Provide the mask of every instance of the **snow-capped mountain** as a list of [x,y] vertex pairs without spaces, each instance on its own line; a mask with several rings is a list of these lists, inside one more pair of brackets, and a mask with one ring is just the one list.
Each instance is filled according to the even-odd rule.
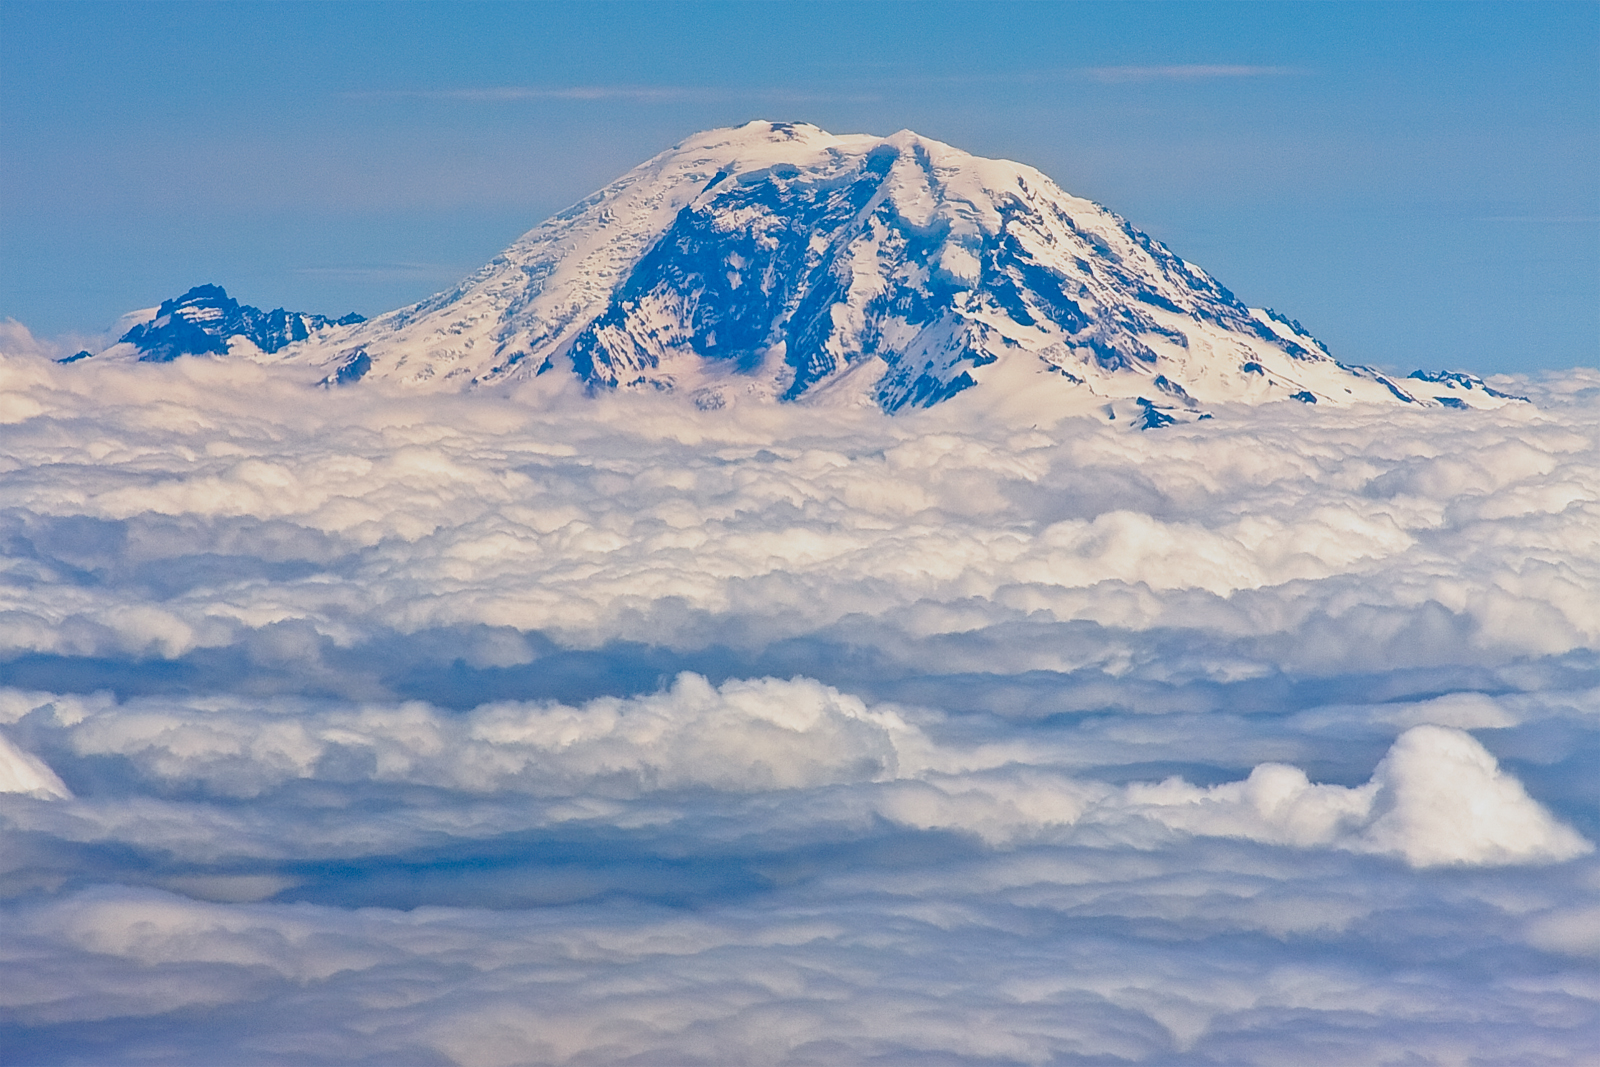
[[[201,285],[144,313],[135,313],[136,323],[103,355],[146,362],[167,362],[184,355],[273,354],[333,326],[353,326],[366,320],[353,312],[336,320],[322,315],[276,309],[269,312],[237,302],[218,285]],[[67,358],[61,362],[75,362],[93,355],[85,350]]]
[[692,136],[534,229],[454,289],[366,322],[244,308],[211,285],[164,304],[110,351],[157,361],[185,352],[231,352],[314,367],[328,386],[383,379],[426,390],[502,389],[536,377],[577,375],[591,390],[636,389],[677,392],[708,409],[749,398],[782,401],[866,403],[891,412],[935,404],[966,391],[1030,398],[1035,408],[1065,413],[1097,409],[1145,427],[1204,416],[1207,404],[1280,400],[1336,405],[1353,401],[1483,407],[1514,401],[1468,375],[1419,375],[1400,383],[1370,368],[1341,364],[1299,323],[1273,311],[1248,308],[1205,272],[1094,202],[1072,196],[1025,164],[980,158],[915,134],[835,136],[809,125],[760,121]]
[[1101,206],[1066,193],[1030,166],[979,158],[905,130],[888,137],[831,135],[811,125],[762,122],[695,135],[534,229],[454,290],[350,328],[329,330],[287,350],[287,358],[324,367],[328,383],[385,378],[432,390],[493,387],[546,373],[576,374],[594,388],[676,390],[711,408],[750,395],[793,401],[835,396],[869,400],[887,411],[930,405],[976,386],[1051,390],[1065,407],[1144,399],[1140,411],[1167,418],[1193,417],[1208,403],[1264,400],[1419,402],[1410,390],[1375,371],[1341,365],[1298,323],[1269,311],[1247,308],[1209,275]]

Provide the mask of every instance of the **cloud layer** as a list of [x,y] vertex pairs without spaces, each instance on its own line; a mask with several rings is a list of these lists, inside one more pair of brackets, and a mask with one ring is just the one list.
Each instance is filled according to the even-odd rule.
[[[1364,786],[1313,785],[1299,767],[1260,763],[1242,780],[1200,788],[1178,777],[1118,788],[1078,775],[1065,739],[1024,745],[1002,734],[965,744],[938,740],[949,725],[933,719],[920,728],[894,709],[875,707],[809,679],[732,680],[715,689],[701,676],[685,672],[665,691],[627,699],[603,697],[582,705],[496,703],[455,714],[423,704],[369,705],[149,700],[116,703],[4,690],[10,719],[31,719],[35,738],[70,758],[116,757],[155,790],[196,789],[214,797],[255,798],[280,794],[288,783],[324,783],[359,793],[369,782],[426,787],[472,798],[523,795],[545,802],[521,804],[502,827],[498,808],[477,835],[572,819],[614,828],[716,815],[781,835],[801,810],[817,821],[859,826],[875,818],[915,829],[955,831],[997,846],[1038,839],[1073,840],[1076,828],[1137,845],[1155,825],[1193,835],[1396,854],[1417,867],[1447,864],[1487,865],[1564,860],[1592,852],[1592,845],[1554,818],[1467,731],[1423,724],[1402,732]],[[391,826],[392,812],[368,826],[354,811],[341,819],[339,838],[314,844],[297,814],[260,827],[259,853],[337,861],[351,848],[402,847],[416,840]],[[22,821],[139,846],[139,831],[117,811],[87,803],[75,812],[23,809]],[[69,789],[37,758],[7,743],[0,751],[0,790],[41,799],[72,799]],[[245,848],[242,833],[194,840],[201,852]],[[419,808],[417,827],[450,805],[431,795]],[[783,794],[781,810],[748,798]]]
[[1399,1058],[1565,1063],[1600,1040],[1600,994],[1592,975],[1600,825],[1600,378],[1584,371],[1516,385],[1538,402],[1491,412],[1328,411],[1275,405],[1145,434],[1083,418],[1041,422],[970,397],[914,416],[741,404],[707,416],[646,397],[577,398],[557,386],[505,400],[323,390],[258,367],[186,359],[164,367],[58,367],[24,353],[1,361],[0,819],[5,835],[0,1047],[19,1062],[351,1062],[1372,1062]]

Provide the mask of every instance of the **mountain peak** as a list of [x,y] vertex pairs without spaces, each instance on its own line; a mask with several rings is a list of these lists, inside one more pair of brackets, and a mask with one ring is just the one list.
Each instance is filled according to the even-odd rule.
[[[242,342],[264,354],[273,354],[333,326],[351,326],[365,321],[364,317],[353,313],[337,319],[279,308],[268,311],[242,304],[230,297],[221,285],[204,284],[193,287],[181,296],[164,301],[143,320],[135,323],[106,354],[144,362],[168,362],[184,355],[226,355]],[[61,362],[72,362],[88,358],[92,354],[82,351]]]

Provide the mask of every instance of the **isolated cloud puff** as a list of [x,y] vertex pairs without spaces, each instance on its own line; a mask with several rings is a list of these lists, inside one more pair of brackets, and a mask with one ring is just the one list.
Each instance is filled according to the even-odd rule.
[[1329,844],[1354,850],[1394,853],[1416,867],[1450,864],[1498,864],[1563,860],[1592,852],[1594,846],[1531,799],[1520,782],[1502,772],[1493,756],[1466,731],[1427,724],[1406,730],[1395,742],[1365,786],[1313,785],[1301,769],[1279,764],[1257,765],[1247,780],[1200,789],[1178,780],[1131,788],[1133,803],[1167,825],[1193,832],[1304,846]]
[[1456,863],[1510,863],[1538,859],[1564,859],[1591,851],[1594,846],[1551,818],[1543,808],[1529,798],[1521,783],[1502,772],[1494,758],[1466,732],[1438,726],[1417,726],[1402,734],[1374,774],[1376,819],[1363,835],[1363,843],[1377,850],[1398,852],[1416,866]]

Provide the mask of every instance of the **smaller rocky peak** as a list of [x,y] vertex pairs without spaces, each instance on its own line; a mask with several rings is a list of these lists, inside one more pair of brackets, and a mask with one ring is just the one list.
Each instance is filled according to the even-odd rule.
[[1490,387],[1481,377],[1465,372],[1415,370],[1406,377],[1420,383],[1419,390],[1433,395],[1433,399],[1448,407],[1461,407],[1484,406],[1483,400],[1487,398],[1505,403],[1516,402],[1529,402],[1528,397],[1507,393]]
[[243,339],[264,353],[272,354],[333,326],[349,326],[366,320],[353,312],[336,319],[318,314],[288,311],[282,308],[267,311],[237,302],[218,284],[196,285],[181,296],[162,301],[151,319],[133,326],[119,339],[118,346],[129,345],[138,362],[167,362],[186,355],[226,355],[236,341]]

